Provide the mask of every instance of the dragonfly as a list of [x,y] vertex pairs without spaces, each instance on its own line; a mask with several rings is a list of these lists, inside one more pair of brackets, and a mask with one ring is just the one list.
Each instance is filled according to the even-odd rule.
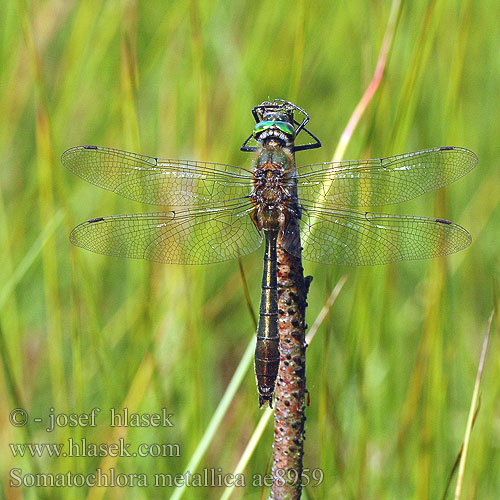
[[[419,216],[369,212],[361,209],[400,203],[440,188],[462,177],[476,166],[478,159],[474,153],[461,147],[439,147],[382,158],[329,162],[296,166],[295,152],[321,147],[319,139],[305,127],[310,117],[305,111],[289,101],[278,99],[257,105],[252,111],[256,125],[240,149],[254,153],[252,168],[200,161],[165,159],[93,145],[72,147],[62,154],[62,162],[70,171],[91,183],[135,201],[166,207],[162,212],[115,215],[93,218],[75,227],[69,237],[73,244],[98,254],[141,259],[170,264],[209,264],[242,257],[256,251],[265,240],[264,265],[254,366],[257,380],[260,408],[267,402],[271,408],[280,357],[279,350],[277,272],[277,240],[287,253],[318,263],[350,266],[383,264],[448,255],[466,248],[472,239],[466,229],[445,219]],[[295,144],[296,138],[302,132],[314,142]]]

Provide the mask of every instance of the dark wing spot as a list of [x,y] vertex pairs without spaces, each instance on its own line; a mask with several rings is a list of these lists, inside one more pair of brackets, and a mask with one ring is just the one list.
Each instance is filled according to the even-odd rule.
[[92,219],[91,219],[86,222],[90,223],[93,223],[98,222],[104,220],[104,217],[100,217]]
[[94,149],[94,150],[98,149],[98,147],[93,145],[84,145],[83,148],[86,149]]
[[435,218],[435,221],[440,223],[447,224],[452,224],[452,222],[444,219],[437,218],[436,220]]
[[453,150],[456,148],[452,147],[440,147],[439,150],[444,151],[449,150]]

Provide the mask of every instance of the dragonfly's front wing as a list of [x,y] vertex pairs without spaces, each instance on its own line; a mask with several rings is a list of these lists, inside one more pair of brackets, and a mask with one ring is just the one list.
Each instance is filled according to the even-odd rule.
[[301,166],[297,168],[298,186],[298,197],[304,201],[349,207],[371,207],[398,203],[418,197],[424,193],[438,189],[458,179],[468,173],[477,163],[477,156],[467,149],[456,147],[440,147],[389,157],[376,159],[334,162]]
[[464,228],[447,220],[415,216],[362,212],[345,209],[326,209],[312,207],[303,209],[301,224],[302,255],[304,259],[326,264],[349,265],[370,265],[385,264],[405,260],[414,260],[447,255],[458,251],[468,246],[471,241],[471,236]]
[[199,206],[231,200],[248,196],[252,187],[252,177],[250,171],[229,165],[195,161],[162,159],[100,146],[76,146],[64,152],[61,159],[63,164],[74,173],[91,183],[114,192],[126,198],[155,205],[172,206]]
[[144,213],[99,217],[83,223],[74,228],[70,236],[71,243],[97,253],[119,257],[138,258],[164,263],[181,264],[204,264],[224,261],[251,253],[260,246],[262,239],[255,227],[248,214],[253,207],[248,203],[235,207],[189,209],[157,213]]

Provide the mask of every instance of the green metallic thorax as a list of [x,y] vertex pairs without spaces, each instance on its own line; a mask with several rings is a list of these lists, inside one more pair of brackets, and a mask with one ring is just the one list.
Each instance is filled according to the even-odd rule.
[[284,133],[293,137],[295,137],[295,130],[291,124],[285,121],[267,120],[257,123],[253,130],[253,135],[254,137],[259,135],[259,133],[272,128],[275,127],[280,130]]
[[286,121],[286,116],[276,113],[272,113],[264,120],[257,123],[253,130],[252,135],[255,140],[265,147],[271,144],[275,144],[279,147],[288,148],[293,146],[296,134],[294,126],[290,122]]

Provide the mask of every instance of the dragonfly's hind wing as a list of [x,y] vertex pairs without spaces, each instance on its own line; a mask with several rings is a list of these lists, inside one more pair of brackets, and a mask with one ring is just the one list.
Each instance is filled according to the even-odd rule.
[[253,208],[248,204],[235,207],[214,207],[202,209],[189,209],[157,213],[142,213],[101,217],[84,222],[73,229],[70,236],[71,243],[96,253],[121,257],[138,258],[164,263],[179,264],[204,264],[224,261],[251,253],[260,246],[262,239],[255,227],[248,214]]
[[465,229],[458,225],[443,219],[403,215],[362,212],[345,209],[326,209],[319,207],[303,208],[301,223],[302,255],[304,259],[321,263],[353,266],[385,264],[405,260],[414,260],[447,255],[466,248],[471,243],[471,236]]
[[126,198],[155,205],[170,206],[186,206],[201,205],[246,197],[251,192],[251,173],[247,170],[229,165],[195,161],[162,159],[100,146],[78,146],[65,151],[61,158],[62,163],[74,173],[91,183],[114,192]]
[[296,169],[298,180],[298,194],[300,199],[312,203],[332,204],[341,206],[356,207],[382,206],[402,202],[418,197],[424,193],[438,189],[462,177],[475,167],[478,160],[476,155],[467,149],[456,147],[439,147],[430,149],[378,159],[334,162],[302,166]]

